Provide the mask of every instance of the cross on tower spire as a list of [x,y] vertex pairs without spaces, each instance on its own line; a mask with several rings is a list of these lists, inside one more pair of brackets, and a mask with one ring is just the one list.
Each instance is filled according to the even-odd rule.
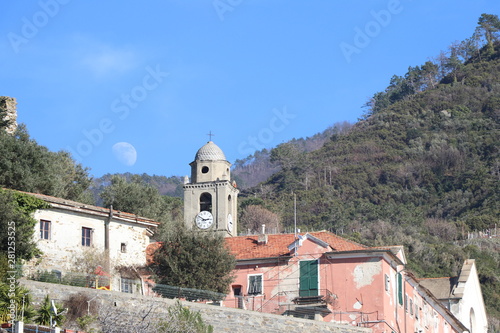
[[209,137],[209,141],[212,141],[212,136],[214,136],[214,133],[213,135],[211,131],[210,130],[208,134],[207,134]]

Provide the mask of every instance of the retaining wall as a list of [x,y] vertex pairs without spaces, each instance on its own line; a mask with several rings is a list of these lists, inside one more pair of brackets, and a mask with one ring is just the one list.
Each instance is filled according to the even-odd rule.
[[[182,302],[183,306],[187,306],[192,310],[199,311],[206,322],[214,327],[214,332],[232,332],[236,333],[257,332],[318,333],[328,332],[343,333],[370,333],[371,329],[304,319],[276,315],[245,310],[188,302]],[[72,294],[83,292],[91,299],[95,298],[90,302],[97,302],[107,313],[109,320],[118,323],[132,323],[150,311],[149,317],[157,320],[166,319],[167,307],[174,304],[176,300],[122,293],[115,291],[97,290],[21,279],[20,283],[31,290],[35,304],[40,303],[46,294],[62,303]]]

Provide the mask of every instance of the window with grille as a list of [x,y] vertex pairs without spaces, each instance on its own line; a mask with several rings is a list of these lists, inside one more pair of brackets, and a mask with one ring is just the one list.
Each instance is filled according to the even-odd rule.
[[249,275],[248,278],[248,295],[259,295],[263,293],[262,278],[262,274],[258,274],[260,275]]

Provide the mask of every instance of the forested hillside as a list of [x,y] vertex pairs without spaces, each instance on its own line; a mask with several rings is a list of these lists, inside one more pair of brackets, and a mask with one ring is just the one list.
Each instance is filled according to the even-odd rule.
[[499,18],[489,17],[498,25],[498,30],[481,23],[472,38],[460,43],[453,44],[447,52],[421,66],[411,67],[404,76],[394,76],[386,90],[378,93],[368,102],[365,116],[344,135],[334,135],[322,148],[309,153],[302,153],[289,143],[280,145],[271,151],[271,159],[282,169],[263,184],[242,193],[242,202],[245,196],[280,216],[285,227],[294,226],[293,195],[297,196],[297,223],[304,230],[330,229],[369,245],[405,245],[411,268],[419,277],[453,276],[465,258],[476,258],[489,314],[498,317],[500,313],[500,242],[500,238],[468,240],[468,232],[479,230],[491,235],[496,232],[500,214],[500,158],[499,154],[500,106],[500,45],[498,40]]
[[127,182],[131,182],[133,178],[139,178],[141,182],[150,186],[158,190],[159,194],[174,197],[182,197],[182,178],[174,176],[170,177],[156,175],[152,175],[145,174],[137,175],[129,173],[124,173],[122,174],[106,174],[98,178],[94,178],[89,188],[97,204],[102,206],[103,202],[101,196],[101,194],[105,189],[111,185],[112,177],[117,176],[124,178]]
[[[236,181],[239,188],[244,189],[255,186],[260,183],[265,181],[273,174],[280,170],[280,166],[272,161],[271,150],[263,149],[243,159],[235,161],[232,170],[232,176]],[[311,137],[294,139],[287,143],[291,145],[298,151],[303,153],[313,151],[320,148],[328,141],[332,135],[340,135],[346,133],[353,125],[346,121],[337,123],[320,133],[315,134]]]

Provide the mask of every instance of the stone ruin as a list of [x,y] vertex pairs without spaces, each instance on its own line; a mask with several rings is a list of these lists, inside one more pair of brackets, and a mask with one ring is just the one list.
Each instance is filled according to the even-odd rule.
[[15,98],[4,96],[0,96],[0,126],[3,127],[8,134],[14,134],[18,126],[17,121],[17,111],[16,107],[17,103]]

